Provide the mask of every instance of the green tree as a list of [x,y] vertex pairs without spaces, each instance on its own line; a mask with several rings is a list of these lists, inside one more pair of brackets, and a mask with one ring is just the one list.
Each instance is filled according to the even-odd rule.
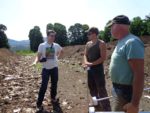
[[[110,28],[109,28],[105,26],[104,31],[102,29],[99,34],[99,38],[105,41],[105,42],[109,42],[113,40],[112,36],[111,35]],[[109,20],[106,25],[111,22],[110,21],[110,20]]]
[[89,28],[89,26],[85,24],[83,25],[79,23],[77,23],[69,27],[68,32],[68,36],[70,44],[73,45],[85,44],[87,41],[88,40],[86,32]]
[[150,34],[150,21],[148,22],[147,23],[147,30],[149,36]]
[[46,27],[46,30],[54,30],[54,25],[52,23],[48,23]]
[[56,33],[56,38],[55,42],[61,45],[62,46],[66,46],[67,44],[67,39],[68,41],[67,35],[67,31],[65,26],[59,23],[55,23],[54,25],[54,29]]
[[54,25],[50,23],[48,24],[47,25],[46,30],[54,30],[56,33],[56,37],[55,42],[61,45],[62,46],[66,46],[68,44],[67,31],[65,25],[63,25],[59,23],[54,23]]
[[149,29],[150,25],[150,22],[149,22],[145,20],[143,20],[142,28],[141,35],[141,36],[146,35],[150,35]]
[[130,26],[130,32],[137,36],[141,36],[143,31],[144,31],[143,25],[144,27],[143,22],[143,21],[140,17],[136,17],[134,18],[133,19]]
[[89,31],[89,26],[87,24],[83,24],[82,26],[83,30],[83,37],[82,44],[86,44],[88,40],[87,33],[88,29]]
[[41,32],[39,26],[34,26],[34,28],[30,30],[29,34],[30,46],[31,51],[36,52],[38,49],[39,44],[43,42],[43,37]]
[[109,41],[113,40],[111,35],[110,28],[106,27],[105,27],[104,31],[104,35],[103,40],[106,42],[111,42]]
[[5,33],[6,29],[7,31],[7,27],[5,25],[1,24],[0,24],[0,48],[8,48],[9,50],[10,47],[8,43],[8,39],[6,34]]
[[148,16],[147,14],[144,22],[145,22],[146,29],[147,31],[147,35],[150,35],[150,13]]
[[99,36],[98,37],[103,40],[106,40],[104,38],[104,34],[105,32],[106,31],[103,30],[99,31]]

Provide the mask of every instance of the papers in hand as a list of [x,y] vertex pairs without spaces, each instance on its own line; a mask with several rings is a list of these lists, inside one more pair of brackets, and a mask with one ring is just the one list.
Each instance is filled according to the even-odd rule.
[[148,95],[144,95],[144,97],[150,99],[150,96]]
[[87,71],[90,70],[90,67],[87,67]]
[[30,65],[28,66],[30,67],[34,66],[38,63],[34,62]]

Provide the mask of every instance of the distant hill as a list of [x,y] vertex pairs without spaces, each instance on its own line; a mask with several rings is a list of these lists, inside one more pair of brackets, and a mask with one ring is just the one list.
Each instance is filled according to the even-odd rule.
[[9,45],[11,46],[11,50],[15,50],[13,51],[20,50],[25,50],[29,49],[30,46],[28,45],[30,44],[29,40],[27,40],[17,41],[12,39],[8,39]]

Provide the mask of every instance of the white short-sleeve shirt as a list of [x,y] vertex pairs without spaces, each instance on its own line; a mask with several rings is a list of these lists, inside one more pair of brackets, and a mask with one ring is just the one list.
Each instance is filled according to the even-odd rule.
[[41,63],[43,64],[43,68],[47,69],[51,69],[55,67],[58,67],[58,62],[57,53],[61,51],[62,49],[62,48],[59,44],[55,43],[49,44],[46,42],[42,43],[41,43],[38,48],[38,53],[41,53],[42,55],[41,59],[42,58],[46,58],[47,60],[48,61]]

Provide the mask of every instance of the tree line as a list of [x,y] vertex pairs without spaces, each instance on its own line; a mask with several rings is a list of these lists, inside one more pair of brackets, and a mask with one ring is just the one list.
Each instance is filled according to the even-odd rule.
[[[130,32],[135,35],[140,37],[146,35],[150,35],[150,14],[144,17],[146,18],[142,19],[140,18],[142,17],[137,16],[139,17],[134,17],[131,22],[130,28]],[[111,36],[110,29],[106,27],[105,26],[104,30],[101,30],[99,34],[99,37],[106,42],[109,42],[115,39],[112,37]],[[108,23],[110,22],[109,20]]]
[[6,34],[5,33],[6,29],[7,31],[7,27],[5,25],[1,24],[0,24],[0,48],[8,48],[9,50],[10,47],[8,43],[8,39]]
[[[86,24],[83,24],[83,25],[79,23],[77,23],[69,27],[68,32],[67,31],[66,26],[60,23],[56,23],[52,24],[53,23],[48,23],[46,27],[46,31],[49,30],[54,30],[56,33],[56,37],[55,42],[56,42],[62,46],[62,47],[70,45],[81,45],[86,43],[88,39],[86,33],[86,32],[89,28],[90,27]],[[39,26],[34,26],[34,28],[30,30],[29,34],[30,46],[31,50],[35,52],[37,51],[38,45],[44,41],[45,39],[46,41],[46,36],[45,38],[43,37],[41,32]]]
[[[85,45],[88,40],[87,33],[88,28],[89,30],[89,25],[87,24],[75,23],[75,24],[70,26],[68,30],[67,31],[66,26],[60,23],[56,23],[52,24],[53,23],[48,23],[46,26],[46,30],[55,30],[57,34],[56,35],[56,43],[57,43],[64,47],[64,46],[73,45]],[[137,17],[133,18],[131,22],[130,29],[131,33],[135,34],[137,36],[150,35],[150,15],[146,15],[144,19],[141,19],[141,17]],[[45,39],[46,41],[46,37],[43,37],[42,32],[41,34],[40,28],[39,26],[35,26],[29,31],[29,35],[28,35],[30,42],[30,49],[34,52],[36,52],[40,43],[44,42]],[[6,25],[0,24],[0,48],[6,47],[4,48],[9,48],[9,46],[7,36],[5,33],[5,32],[7,29]],[[110,28],[105,27],[104,30],[100,30],[99,33],[99,38],[107,42],[113,41],[114,38],[112,37],[110,32]]]

